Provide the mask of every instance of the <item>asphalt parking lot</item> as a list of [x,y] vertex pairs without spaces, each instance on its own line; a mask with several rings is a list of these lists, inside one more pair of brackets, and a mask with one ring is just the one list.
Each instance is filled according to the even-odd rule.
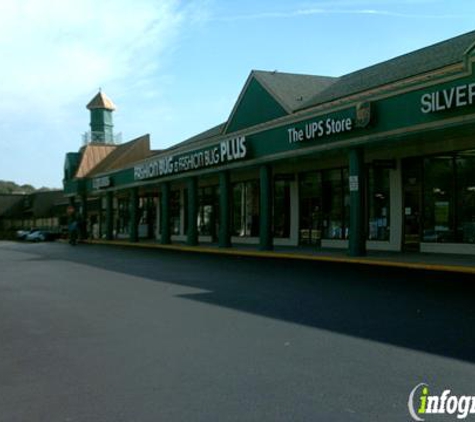
[[[88,245],[73,247],[65,244],[0,242],[0,421],[58,421],[404,421],[412,420],[408,412],[408,394],[420,383],[427,383],[435,394],[447,388],[459,395],[475,395],[474,276],[467,276],[328,263],[275,260]],[[426,420],[456,420],[455,416],[429,415]]]

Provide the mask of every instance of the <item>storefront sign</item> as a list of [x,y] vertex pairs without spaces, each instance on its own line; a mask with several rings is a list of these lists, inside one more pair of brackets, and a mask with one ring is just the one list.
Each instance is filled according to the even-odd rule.
[[218,145],[201,150],[188,153],[176,156],[170,155],[160,157],[134,167],[134,180],[140,180],[171,175],[218,165],[246,158],[248,152],[246,144],[246,138],[243,136],[223,141]]
[[94,190],[97,190],[107,188],[111,186],[111,178],[108,176],[103,176],[105,177],[94,178],[92,181],[92,186]]
[[304,129],[298,129],[294,127],[288,129],[288,139],[289,143],[295,143],[312,140],[326,136],[330,136],[334,134],[351,131],[353,128],[353,123],[351,118],[347,118],[339,120],[328,118],[329,119],[314,121],[306,124]]
[[424,94],[421,97],[421,112],[427,114],[437,112],[473,105],[475,102],[475,83],[471,83],[433,92]]
[[304,127],[292,127],[287,129],[288,135],[288,142],[292,144],[340,134],[353,131],[356,128],[363,128],[368,126],[371,120],[371,104],[367,102],[357,104],[357,105],[351,117],[328,117],[306,123]]

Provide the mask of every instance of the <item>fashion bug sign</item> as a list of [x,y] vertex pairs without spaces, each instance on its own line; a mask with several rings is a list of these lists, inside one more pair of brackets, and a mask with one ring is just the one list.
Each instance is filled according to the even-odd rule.
[[172,155],[162,156],[138,165],[134,166],[134,180],[140,180],[183,173],[189,171],[196,170],[228,163],[246,158],[248,153],[248,149],[246,143],[246,138],[243,136],[222,141],[219,145],[215,145],[202,150],[190,152],[176,156]]

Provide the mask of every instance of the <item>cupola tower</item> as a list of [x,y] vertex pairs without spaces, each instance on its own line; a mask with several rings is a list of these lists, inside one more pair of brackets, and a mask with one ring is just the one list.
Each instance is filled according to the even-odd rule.
[[99,90],[98,94],[91,100],[87,106],[87,109],[90,110],[90,125],[91,129],[90,142],[97,143],[102,143],[109,144],[114,143],[113,124],[112,113],[116,108],[112,101],[100,90]]

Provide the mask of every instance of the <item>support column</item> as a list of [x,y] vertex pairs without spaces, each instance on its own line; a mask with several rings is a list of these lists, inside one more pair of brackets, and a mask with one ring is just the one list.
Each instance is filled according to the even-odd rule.
[[269,165],[262,165],[260,168],[260,250],[273,250],[272,222],[272,173]]
[[153,199],[152,197],[147,197],[146,201],[147,229],[147,238],[149,239],[153,239],[155,235],[154,230],[155,220],[152,218],[155,214],[155,209]]
[[139,201],[138,188],[135,187],[131,189],[130,193],[129,204],[130,217],[129,226],[129,240],[132,242],[138,242],[138,223],[139,205]]
[[198,243],[198,230],[197,225],[198,203],[198,198],[197,177],[190,177],[187,182],[187,204],[188,206],[186,218],[187,218],[187,244],[191,246],[196,246]]
[[228,171],[223,171],[219,173],[220,204],[219,238],[219,247],[224,248],[231,247],[231,220],[230,206],[231,200],[230,177]]
[[106,240],[113,240],[113,192],[106,192],[106,222],[105,226],[106,230]]
[[161,244],[165,245],[171,243],[170,226],[170,187],[169,182],[165,182],[161,184]]
[[81,239],[87,239],[88,235],[88,211],[87,198],[87,194],[81,194],[81,211],[79,228],[80,236]]
[[[70,230],[70,226],[73,222],[77,222],[78,214],[78,210],[76,209],[75,198],[74,196],[70,196],[68,199],[67,216],[68,214],[68,230]],[[24,226],[25,222],[23,220],[22,225]]]
[[103,199],[103,195],[99,196],[99,210],[98,227],[98,231],[97,235],[98,235],[97,239],[102,239],[102,235],[104,227],[104,221],[103,221],[105,216],[103,214],[103,206],[104,202]]
[[366,254],[366,235],[364,202],[365,196],[365,179],[364,150],[361,148],[352,148],[349,153],[349,173],[350,207],[349,253],[350,256],[362,256]]

